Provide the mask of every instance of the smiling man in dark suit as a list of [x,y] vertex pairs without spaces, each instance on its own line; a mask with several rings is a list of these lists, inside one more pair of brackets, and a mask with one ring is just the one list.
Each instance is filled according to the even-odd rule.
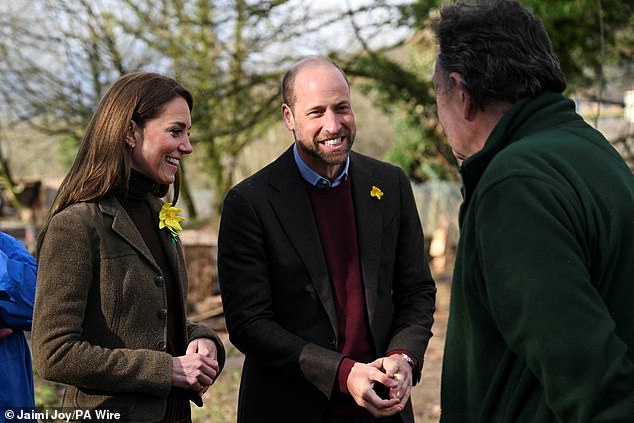
[[425,260],[423,235],[409,181],[400,169],[351,151],[356,132],[348,82],[342,70],[328,58],[310,57],[295,64],[284,76],[282,113],[285,125],[293,135],[294,144],[274,162],[233,188],[225,198],[219,236],[219,277],[227,324],[232,343],[245,354],[238,410],[238,423],[288,422],[414,422],[410,397],[411,386],[420,380],[424,353],[431,334],[436,289]]

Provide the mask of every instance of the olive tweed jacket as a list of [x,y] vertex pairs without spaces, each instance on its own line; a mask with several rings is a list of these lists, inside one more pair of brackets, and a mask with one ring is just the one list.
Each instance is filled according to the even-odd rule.
[[[69,385],[64,396],[63,407],[86,410],[105,409],[121,413],[121,419],[130,422],[147,422],[160,421],[165,413],[166,401],[171,385],[171,355],[166,352],[167,310],[166,290],[162,273],[133,222],[115,197],[98,201],[74,204],[56,215],[51,221],[39,252],[39,266],[32,336],[34,361],[41,376],[47,379]],[[161,233],[161,239],[179,285],[184,311],[187,289],[187,277],[181,242],[171,243],[166,230]],[[218,347],[218,360],[222,368],[224,361],[224,350],[218,337],[206,327],[183,321],[186,326],[187,342],[200,337],[212,338]],[[157,217],[162,202],[151,195],[147,197]]]

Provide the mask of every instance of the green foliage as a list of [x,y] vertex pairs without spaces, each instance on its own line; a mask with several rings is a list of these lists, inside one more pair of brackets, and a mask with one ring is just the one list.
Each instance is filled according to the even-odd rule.
[[60,160],[62,164],[65,169],[70,169],[74,160],[77,150],[81,141],[77,134],[73,133],[60,138]]
[[546,29],[549,34],[555,51],[559,57],[561,65],[573,90],[584,88],[603,82],[603,67],[607,64],[621,65],[625,63],[631,63],[634,52],[634,3],[630,1],[616,0],[522,0],[543,22]]
[[61,401],[64,389],[63,385],[58,384],[42,379],[34,365],[33,366],[33,372],[35,395],[35,405],[39,408],[49,408],[61,406]]
[[[286,67],[308,51],[297,40],[346,18],[361,41],[362,51],[338,51],[332,55],[354,80],[361,82],[366,93],[371,93],[383,110],[395,113],[397,139],[387,158],[403,165],[414,180],[455,177],[455,160],[445,145],[435,117],[433,91],[430,83],[437,45],[429,29],[443,0],[403,0],[402,5],[381,0],[337,16],[321,17],[305,2],[286,0],[267,1],[175,0],[110,0],[106,2],[87,2],[80,0],[52,0],[45,2],[13,0],[0,18],[0,96],[6,105],[3,112],[47,135],[63,138],[61,151],[67,169],[96,103],[113,81],[124,73],[142,69],[167,73],[182,81],[194,94],[192,142],[198,155],[205,156],[204,172],[211,181],[217,211],[226,190],[234,183],[234,172],[241,152],[277,119],[280,95],[279,80]],[[618,0],[523,0],[544,22],[569,80],[569,90],[587,89],[605,83],[602,67],[611,64],[633,63],[634,50],[634,2]],[[380,49],[371,48],[361,35],[371,24],[353,19],[355,15],[379,10],[388,12],[389,19],[376,27],[373,34],[381,34],[381,24],[409,30],[410,35]]]
[[441,5],[446,3],[441,0],[415,0],[415,1],[400,6],[401,18],[400,23],[408,26],[417,31],[431,27],[430,26],[430,18],[433,14]]
[[[412,180],[421,181],[431,178],[452,179],[457,177],[455,160],[446,144],[438,126],[434,105],[435,101],[431,84],[433,65],[437,47],[430,30],[442,1],[432,0],[418,0],[400,7],[401,17],[398,23],[414,30],[413,37],[398,50],[405,58],[388,58],[386,53],[366,50],[352,59],[346,69],[350,74],[363,77],[365,82],[365,90],[374,94],[378,105],[387,111],[393,112],[397,120],[395,128],[395,142],[387,155],[388,160],[401,166]],[[523,0],[544,23],[568,80],[569,92],[598,87],[599,94],[605,82],[603,68],[607,65],[631,65],[634,54],[634,3],[620,0]]]
[[[442,132],[436,119],[435,96],[431,81],[436,52],[435,43],[429,29],[421,29],[396,51],[366,51],[350,60],[345,69],[349,75],[361,78],[362,88],[366,94],[372,94],[378,106],[395,117],[395,141],[386,154],[387,160],[403,168],[409,178],[417,182],[421,182],[431,179],[446,179],[453,180],[457,178],[456,162],[451,151],[443,141]],[[418,1],[400,8],[402,15],[401,23],[414,28],[426,28],[430,26],[434,8],[438,7],[439,1]]]
[[448,163],[444,158],[447,152],[438,153],[437,147],[442,146],[436,131],[422,130],[424,124],[415,113],[410,113],[397,120],[395,132],[395,142],[385,156],[388,161],[401,167],[412,180],[418,182],[424,182],[431,179],[454,180],[456,176],[455,168],[452,163]]

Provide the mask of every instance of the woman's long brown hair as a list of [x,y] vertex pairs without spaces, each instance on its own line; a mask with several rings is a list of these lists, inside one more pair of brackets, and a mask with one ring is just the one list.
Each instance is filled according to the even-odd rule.
[[[130,172],[130,156],[126,142],[132,120],[142,129],[146,122],[159,116],[168,102],[177,97],[185,98],[191,112],[193,105],[192,95],[177,81],[164,75],[148,72],[139,72],[125,75],[118,79],[106,93],[99,103],[89,123],[71,168],[61,184],[47,216],[46,222],[38,238],[38,251],[52,218],[67,207],[78,202],[95,201],[110,195],[124,195],[127,190]],[[177,172],[173,186],[174,197],[173,204],[178,200],[180,176]],[[161,197],[168,193],[169,185],[162,185],[154,195]]]

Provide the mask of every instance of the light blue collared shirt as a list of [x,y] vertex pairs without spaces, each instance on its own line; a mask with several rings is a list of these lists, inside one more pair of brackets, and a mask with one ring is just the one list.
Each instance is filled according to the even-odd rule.
[[334,188],[345,182],[348,176],[348,172],[350,159],[350,156],[347,157],[345,166],[340,175],[332,181],[329,180],[323,177],[316,172],[305,163],[300,156],[297,149],[297,144],[293,144],[293,148],[294,158],[299,171],[302,177],[310,184],[316,187],[323,188]]

